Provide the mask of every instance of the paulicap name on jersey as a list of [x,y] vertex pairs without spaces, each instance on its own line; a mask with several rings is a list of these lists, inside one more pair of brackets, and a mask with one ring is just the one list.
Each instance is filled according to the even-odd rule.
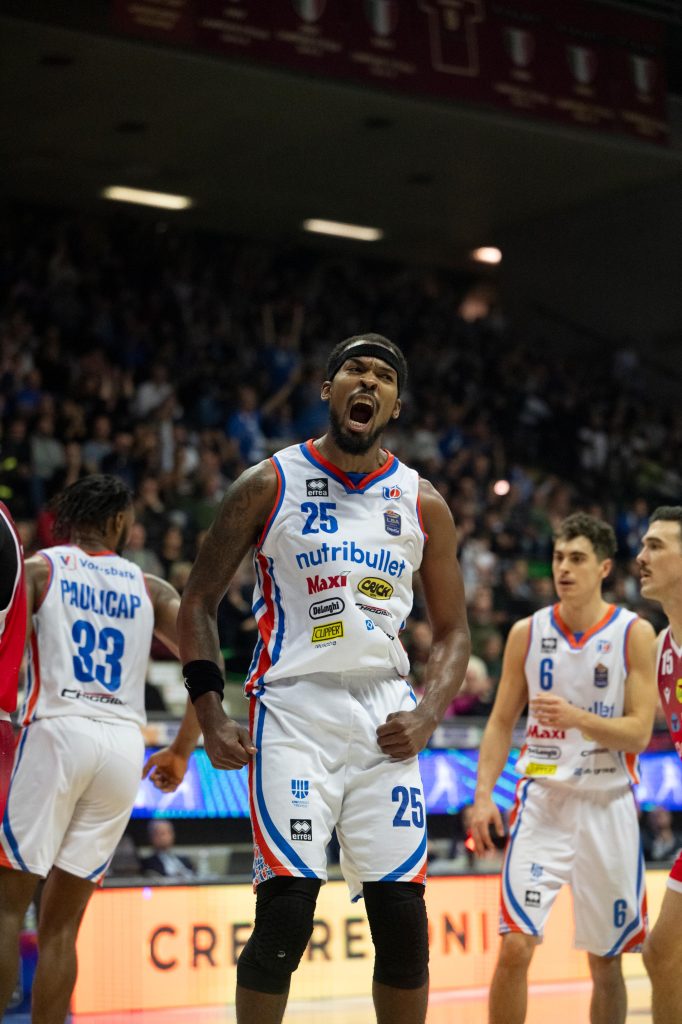
[[144,723],[144,685],[154,624],[154,612],[142,571],[134,564],[112,552],[91,555],[74,545],[61,545],[38,552],[50,566],[45,593],[35,613],[26,692],[22,720],[26,725],[34,719],[62,715],[76,715],[109,720]]
[[340,672],[352,669],[383,669],[405,676],[410,664],[398,635],[412,607],[412,576],[421,563],[425,538],[419,505],[419,476],[388,452],[383,466],[357,480],[325,460],[310,441],[281,450],[271,459],[278,478],[277,499],[255,550],[256,583],[253,608],[260,633],[246,681],[246,692],[256,692],[278,679],[319,672]]

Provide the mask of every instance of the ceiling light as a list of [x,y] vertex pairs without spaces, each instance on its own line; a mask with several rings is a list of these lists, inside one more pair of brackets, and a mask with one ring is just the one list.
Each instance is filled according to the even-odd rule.
[[377,228],[319,219],[308,219],[303,222],[303,227],[306,231],[365,241],[377,241],[381,239],[384,233],[381,229]]
[[495,247],[485,246],[473,250],[470,255],[472,260],[482,263],[493,265],[499,264],[502,259],[502,251]]
[[109,186],[102,191],[102,196],[106,199],[172,210],[178,210],[185,209],[193,205],[193,201],[190,197],[119,186]]

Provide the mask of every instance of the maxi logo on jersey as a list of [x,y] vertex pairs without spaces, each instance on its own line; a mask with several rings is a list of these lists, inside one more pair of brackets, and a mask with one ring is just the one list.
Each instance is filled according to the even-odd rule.
[[119,591],[98,589],[87,584],[63,579],[61,583],[61,595],[63,603],[97,614],[115,618],[133,619],[142,602],[140,597]]
[[295,557],[299,569],[307,569],[334,561],[352,562],[359,565],[365,565],[370,568],[397,578],[402,576],[406,564],[404,559],[398,560],[392,557],[392,551],[383,547],[378,550],[366,549],[351,540],[338,545],[330,545],[325,541],[315,549],[309,551],[297,553]]
[[306,580],[309,595],[325,591],[331,589],[346,587],[347,583],[347,575],[340,574],[331,576],[321,577],[318,575],[311,577],[307,577]]

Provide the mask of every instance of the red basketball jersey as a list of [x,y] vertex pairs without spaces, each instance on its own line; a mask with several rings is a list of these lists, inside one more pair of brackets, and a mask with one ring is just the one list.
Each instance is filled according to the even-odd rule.
[[669,731],[678,754],[682,759],[682,649],[677,647],[669,626],[662,635],[659,643],[657,665],[657,679],[661,704],[664,711]]
[[16,709],[17,699],[18,677],[25,645],[27,612],[23,549],[15,526],[7,508],[0,501],[0,528],[9,531],[16,546],[16,570],[12,595],[6,608],[0,608],[0,718],[3,712],[8,715]]

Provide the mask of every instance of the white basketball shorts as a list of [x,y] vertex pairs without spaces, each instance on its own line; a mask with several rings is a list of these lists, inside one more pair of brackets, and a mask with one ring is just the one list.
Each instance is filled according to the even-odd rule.
[[254,885],[276,875],[327,879],[326,848],[335,826],[341,849],[341,868],[353,899],[360,898],[364,881],[408,881],[424,883],[426,868],[426,824],[425,805],[417,758],[397,762],[384,754],[378,746],[376,730],[391,712],[415,710],[415,696],[406,681],[375,673],[344,672],[333,676],[318,674],[272,683],[260,697],[251,697],[251,734],[258,751],[250,765],[251,814],[254,837]]
[[6,810],[0,830],[0,864],[46,877],[53,865],[75,876],[99,882],[126,827],[140,782],[144,753],[144,742],[139,727],[128,723],[119,725],[78,716],[63,716],[36,720],[23,730],[17,747]]
[[576,947],[601,956],[613,956],[626,951],[639,951],[648,930],[644,866],[635,800],[629,789],[620,794],[578,792],[567,786],[550,786],[531,779],[523,779],[518,786],[515,806],[510,821],[510,835],[502,871],[500,933],[520,932],[541,937],[548,914],[562,885],[571,885],[574,906]]

